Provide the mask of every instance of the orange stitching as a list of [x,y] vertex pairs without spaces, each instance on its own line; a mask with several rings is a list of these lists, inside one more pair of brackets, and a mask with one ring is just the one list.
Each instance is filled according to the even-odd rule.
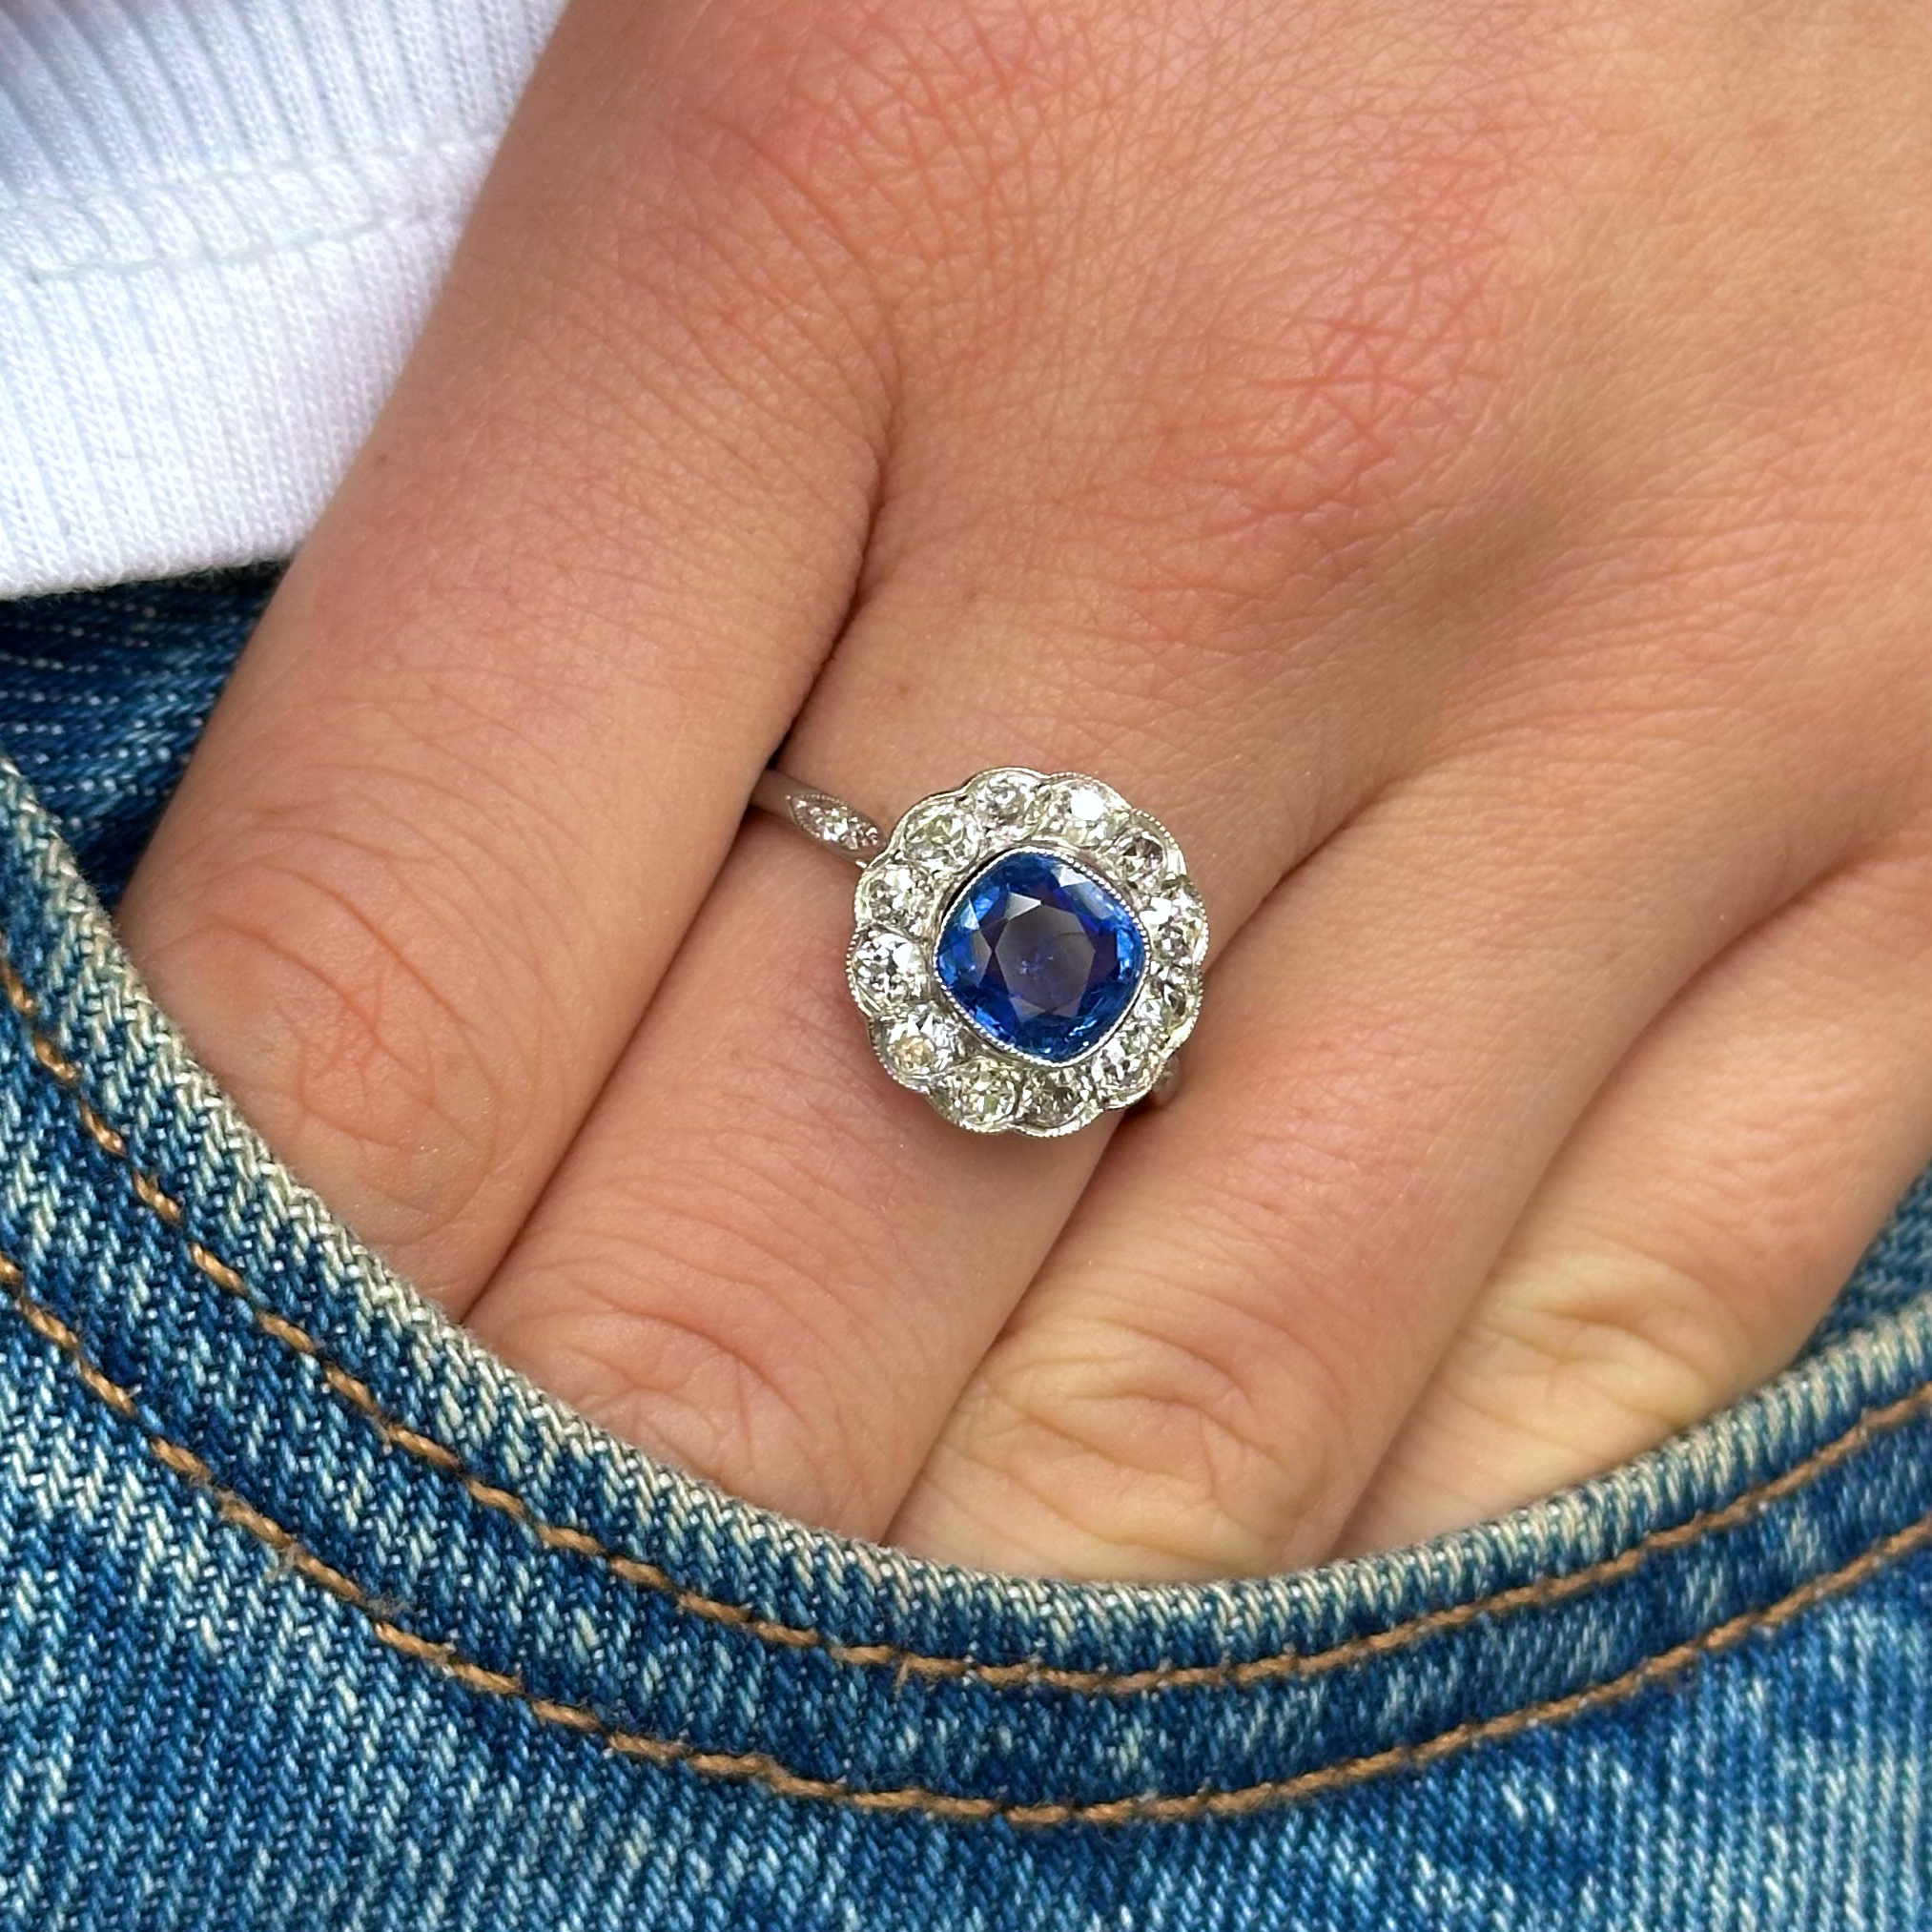
[[[1397,1651],[1485,1617],[1556,1604],[1631,1573],[1660,1553],[1735,1527],[1856,1454],[1874,1439],[1932,1411],[1932,1382],[1864,1412],[1840,1434],[1778,1474],[1740,1492],[1729,1502],[1647,1534],[1628,1548],[1581,1568],[1423,1613],[1385,1629],[1340,1641],[1323,1650],[1199,1665],[1163,1664],[1128,1671],[1090,1670],[1028,1661],[997,1663],[919,1652],[884,1642],[849,1644],[812,1628],[788,1624],[685,1587],[659,1565],[611,1548],[586,1531],[547,1520],[520,1495],[473,1472],[454,1449],[391,1416],[367,1384],[333,1361],[302,1327],[251,1301],[244,1276],[196,1240],[187,1239],[184,1252],[198,1272],[235,1299],[262,1331],[315,1364],[326,1387],[362,1416],[382,1442],[456,1479],[477,1504],[520,1522],[542,1545],[594,1560],[626,1582],[665,1596],[680,1611],[740,1632],[774,1647],[820,1652],[835,1664],[884,1669],[929,1682],[969,1678],[991,1689],[1034,1688],[1122,1697],[1181,1689],[1237,1688],[1313,1676]],[[177,1231],[185,1219],[180,1204],[132,1161],[125,1140],[78,1093],[78,1070],[38,1026],[39,1002],[0,951],[0,991],[25,1022],[34,1057],[72,1097],[91,1138],[124,1167],[136,1199]]]
[[66,1356],[84,1387],[139,1429],[150,1451],[166,1469],[213,1497],[219,1517],[255,1536],[278,1560],[361,1614],[380,1642],[474,1692],[521,1703],[536,1719],[598,1738],[610,1751],[661,1766],[681,1765],[703,1778],[757,1783],[780,1796],[886,1813],[915,1812],[961,1824],[999,1819],[1017,1827],[1177,1822],[1198,1818],[1239,1816],[1339,1791],[1391,1774],[1419,1770],[1449,1756],[1618,1702],[1675,1675],[1703,1657],[1734,1648],[1747,1636],[1771,1633],[1820,1601],[1848,1593],[1889,1564],[1932,1542],[1932,1511],[1890,1533],[1835,1571],[1811,1578],[1770,1605],[1740,1613],[1602,1682],[1492,1716],[1455,1725],[1428,1738],[1248,1785],[1175,1794],[1140,1794],[1114,1799],[1026,1801],[962,1796],[920,1786],[873,1788],[795,1773],[766,1753],[706,1752],[685,1740],[619,1728],[586,1706],[542,1696],[512,1674],[491,1669],[393,1621],[362,1587],[308,1550],[293,1533],[217,1481],[204,1460],[137,1421],[131,1393],[111,1381],[88,1359],[77,1332],[27,1293],[18,1264],[0,1256],[0,1278],[27,1324]]
[[127,1149],[124,1138],[98,1116],[86,1100],[76,1099],[76,1106],[83,1128],[103,1149],[115,1159],[125,1159]]

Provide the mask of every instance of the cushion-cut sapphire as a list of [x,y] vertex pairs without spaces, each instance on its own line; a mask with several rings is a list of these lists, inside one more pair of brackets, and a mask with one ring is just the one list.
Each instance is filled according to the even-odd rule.
[[1019,849],[997,857],[969,881],[946,916],[934,960],[938,980],[972,1023],[990,1038],[1034,1058],[1056,1063],[1071,1060],[1103,1038],[1130,1004],[1141,976],[1146,952],[1141,929],[1124,904],[1107,886],[1068,860],[1046,852]]

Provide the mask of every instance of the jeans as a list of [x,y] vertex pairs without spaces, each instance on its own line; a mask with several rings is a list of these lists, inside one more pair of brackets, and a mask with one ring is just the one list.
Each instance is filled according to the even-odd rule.
[[1597,1480],[1428,1545],[1285,1575],[1189,1587],[1084,1586],[963,1572],[819,1533],[736,1501],[608,1436],[497,1362],[385,1268],[259,1141],[142,990],[106,914],[271,581],[257,572],[0,606],[0,1923],[41,1932],[784,1928],[784,1932],[1112,1932],[1899,1928],[1932,1926],[1932,1824],[1921,1788],[1932,1740],[1932,1176],[1905,1201],[1798,1365],[1712,1421]]

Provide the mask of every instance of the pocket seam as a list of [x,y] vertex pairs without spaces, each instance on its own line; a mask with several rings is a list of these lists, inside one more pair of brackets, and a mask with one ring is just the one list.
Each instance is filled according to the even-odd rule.
[[[83,1090],[81,1067],[40,1024],[41,1003],[0,946],[0,991],[23,1025],[34,1062],[69,1098],[88,1137],[121,1168],[138,1203],[180,1239],[191,1265],[239,1305],[261,1332],[311,1364],[327,1387],[363,1420],[382,1443],[456,1480],[474,1502],[521,1524],[542,1547],[586,1557],[627,1583],[665,1597],[678,1610],[778,1649],[817,1652],[837,1666],[885,1670],[929,1681],[967,1679],[986,1689],[1053,1690],[1084,1696],[1128,1697],[1174,1690],[1232,1689],[1307,1678],[1400,1651],[1484,1617],[1554,1606],[1634,1572],[1654,1557],[1737,1527],[1859,1452],[1876,1438],[1932,1411],[1932,1380],[1860,1414],[1844,1430],[1794,1464],[1719,1505],[1649,1532],[1624,1549],[1579,1568],[1417,1613],[1379,1631],[1354,1635],[1318,1651],[1285,1651],[1246,1659],[1116,1670],[1077,1668],[1031,1660],[990,1662],[885,1643],[848,1643],[809,1625],[791,1624],[686,1587],[661,1566],[607,1545],[588,1531],[548,1519],[518,1492],[477,1474],[455,1448],[392,1415],[366,1383],[334,1359],[307,1329],[257,1303],[243,1274],[189,1233],[183,1203],[134,1162],[126,1137],[92,1105]],[[0,1255],[0,1275],[18,1266]]]
[[1178,1823],[1204,1818],[1238,1817],[1313,1798],[1401,1773],[1414,1773],[1451,1756],[1627,1700],[1756,1635],[1771,1634],[1819,1603],[1849,1593],[1895,1562],[1932,1543],[1932,1511],[1884,1536],[1835,1570],[1810,1578],[1769,1605],[1747,1611],[1598,1683],[1437,1733],[1430,1737],[1248,1785],[1102,1799],[1024,1800],[954,1794],[917,1785],[873,1787],[799,1774],[767,1753],[707,1751],[684,1739],[619,1727],[585,1704],[545,1697],[514,1674],[488,1669],[450,1645],[409,1631],[355,1580],[316,1555],[291,1531],[219,1482],[204,1459],[146,1425],[132,1392],[108,1377],[90,1357],[77,1331],[29,1293],[20,1264],[0,1253],[0,1280],[26,1324],[65,1356],[85,1390],[139,1431],[150,1453],[176,1477],[211,1496],[220,1518],[255,1537],[277,1562],[318,1585],[363,1618],[378,1641],[470,1691],[521,1704],[541,1722],[598,1739],[609,1751],[663,1767],[679,1766],[713,1781],[754,1783],[785,1798],[832,1803],[853,1811],[920,1814],[960,1825],[998,1820],[1021,1828]]

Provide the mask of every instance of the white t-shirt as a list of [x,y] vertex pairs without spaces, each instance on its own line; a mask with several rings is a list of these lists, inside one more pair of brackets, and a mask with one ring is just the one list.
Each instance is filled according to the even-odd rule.
[[307,530],[393,380],[442,272],[463,215],[563,0],[0,0],[0,597],[283,556]]

